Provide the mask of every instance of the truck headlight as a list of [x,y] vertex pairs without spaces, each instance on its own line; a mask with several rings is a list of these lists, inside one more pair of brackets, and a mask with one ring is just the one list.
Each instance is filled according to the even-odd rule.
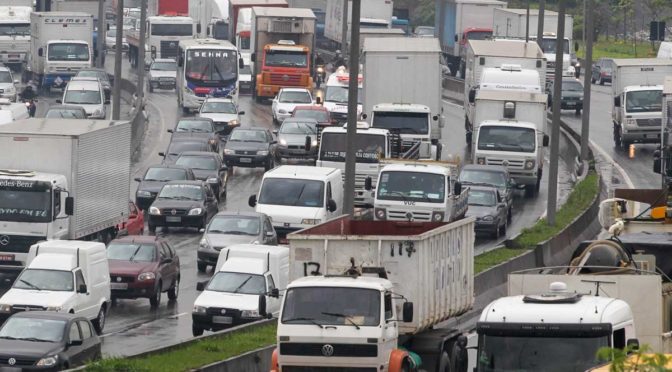
[[203,306],[194,305],[193,309],[193,313],[200,314],[204,314],[207,312],[207,308]]
[[146,197],[151,197],[151,193],[148,191],[142,190],[138,190],[136,194],[137,196]]
[[625,123],[626,125],[631,126],[635,126],[636,124],[636,119],[632,118],[626,118]]
[[0,304],[0,313],[9,313],[11,312],[11,308],[12,306],[8,304]]
[[385,220],[386,218],[386,210],[383,208],[375,208],[374,213],[376,218],[380,220]]
[[481,165],[485,165],[486,161],[485,157],[477,157],[477,164]]
[[315,225],[321,223],[321,219],[302,219],[301,224],[311,225]]
[[59,312],[63,309],[62,306],[48,306],[46,310],[48,311]]
[[235,151],[230,149],[224,149],[224,154],[227,155],[231,155],[235,154]]
[[229,127],[230,126],[239,126],[240,124],[239,120],[235,119],[228,122]]
[[152,215],[161,215],[159,208],[152,206],[151,206],[149,210],[149,213]]
[[257,155],[261,156],[265,156],[268,155],[268,151],[266,150],[260,150],[262,151],[257,151]]
[[432,215],[432,221],[435,222],[442,222],[444,218],[444,213],[442,212],[433,212]]
[[45,367],[50,367],[55,365],[58,361],[58,357],[58,355],[51,356],[40,359],[37,363],[36,366]]
[[145,273],[141,273],[138,277],[138,281],[143,281],[154,280],[156,276],[155,277],[155,273],[151,272],[143,272]]
[[260,317],[258,310],[242,310],[241,313],[241,317],[244,318],[255,318]]
[[211,177],[212,178],[207,178],[206,182],[209,183],[218,183],[218,179],[217,178]]
[[525,163],[525,169],[529,169],[527,170],[533,169],[535,165],[535,161],[533,160],[527,160]]
[[96,109],[93,114],[93,116],[99,117],[103,115],[103,114],[102,110],[98,109]]
[[197,215],[198,215],[202,214],[203,210],[202,208],[193,208],[189,211],[188,215],[192,216]]
[[211,249],[211,247],[207,239],[203,238],[199,243],[199,247],[205,249]]
[[278,141],[279,145],[284,146],[288,145],[287,144],[287,143],[286,139],[282,138]]
[[494,217],[490,215],[488,215],[483,217],[483,221],[490,222],[494,220]]

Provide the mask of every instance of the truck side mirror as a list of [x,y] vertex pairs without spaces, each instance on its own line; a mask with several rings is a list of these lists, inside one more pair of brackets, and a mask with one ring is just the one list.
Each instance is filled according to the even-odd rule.
[[307,152],[311,150],[312,138],[310,136],[306,136],[305,141],[304,147]]
[[462,186],[460,182],[458,181],[459,182],[455,182],[454,187],[454,195],[460,195],[462,192]]
[[267,316],[266,305],[266,296],[264,295],[259,295],[258,311],[259,313],[262,317],[266,317]]
[[244,60],[241,58],[240,57],[238,61],[239,67],[239,69],[243,69],[244,67]]
[[372,178],[369,176],[367,176],[365,180],[365,190],[370,191],[372,190]]
[[167,155],[163,152],[159,152],[158,155],[162,157],[164,157]]
[[329,199],[327,203],[327,210],[330,212],[335,212],[337,208],[337,204],[336,203],[333,199]]
[[88,292],[88,288],[87,288],[86,284],[81,284],[79,287],[77,292],[81,294],[86,294]]
[[619,107],[621,106],[620,97],[621,96],[616,96],[618,97],[614,97],[614,105],[615,107]]
[[472,88],[469,92],[468,96],[468,100],[470,104],[473,104],[475,101],[476,88]]
[[197,282],[196,289],[200,292],[205,290],[205,287],[207,283],[207,281],[203,281],[201,282]]
[[279,296],[279,289],[277,288],[272,288],[269,294],[270,297],[278,298]]
[[454,37],[454,41],[457,42],[458,42],[459,38],[458,40],[458,36],[457,33]]
[[631,350],[635,351],[640,349],[640,344],[638,339],[628,339],[626,343],[627,346],[631,348]]
[[653,171],[654,173],[661,174],[662,170],[661,152],[660,150],[656,150],[653,155],[654,157],[653,167]]
[[413,303],[411,302],[405,302],[403,305],[403,311],[402,309],[403,315],[402,313],[403,322],[408,323],[412,322],[413,320]]
[[173,133],[175,131],[172,129],[167,129],[168,134],[169,133]]
[[70,196],[67,196],[65,200],[65,211],[66,215],[71,216],[74,214],[74,198]]
[[543,137],[542,143],[543,147],[548,147],[549,145],[549,136],[544,134]]
[[255,195],[251,195],[248,200],[248,205],[251,207],[255,207],[257,203],[257,198],[256,193]]
[[256,62],[256,54],[254,53],[253,52],[250,56],[250,61],[252,62]]
[[41,57],[43,56],[43,48],[39,48],[38,51],[38,56]]

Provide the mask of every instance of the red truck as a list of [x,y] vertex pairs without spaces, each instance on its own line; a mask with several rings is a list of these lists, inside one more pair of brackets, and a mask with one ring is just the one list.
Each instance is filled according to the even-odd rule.
[[152,16],[155,15],[163,15],[184,16],[188,16],[188,6],[189,0],[149,0],[148,5],[148,15]]

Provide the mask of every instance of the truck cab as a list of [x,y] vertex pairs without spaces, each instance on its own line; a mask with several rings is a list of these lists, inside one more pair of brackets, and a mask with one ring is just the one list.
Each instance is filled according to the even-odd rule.
[[[333,73],[328,78],[324,87],[324,93],[323,106],[329,111],[332,121],[338,124],[343,124],[347,122],[348,106],[349,73],[345,67],[341,66]],[[359,118],[362,112],[362,99],[363,75],[359,73],[358,82],[358,94],[357,117]]]
[[[380,103],[373,106],[370,121],[372,128],[378,128],[393,131],[399,131],[402,141],[402,150],[405,151],[409,149],[418,142],[432,142],[432,138],[433,122],[439,120],[438,116],[433,116],[429,107],[424,105],[418,104]],[[437,142],[433,147],[433,158],[439,160],[440,156],[441,145]]]
[[[146,43],[149,49],[149,55],[151,59],[145,58],[145,66],[148,67],[151,60],[159,58],[166,58],[177,59],[179,41],[182,40],[196,38],[199,28],[191,17],[181,16],[153,16],[147,18],[147,30]],[[129,58],[133,66],[138,65],[139,47],[139,30],[132,30],[127,36],[127,40],[129,44]]]
[[93,63],[93,55],[91,46],[86,40],[50,40],[46,44],[44,49],[38,49],[38,55],[45,58],[44,67],[45,73],[42,85],[49,87],[53,86],[58,87],[64,87],[67,83],[79,70],[92,67]]
[[[539,44],[547,61],[546,75],[549,80],[554,80],[554,73],[556,64],[559,63],[556,59],[556,49],[559,44],[556,33],[551,32],[544,32],[540,43]],[[562,76],[565,77],[575,77],[576,72],[575,67],[572,63],[572,59],[570,49],[570,38],[564,38],[563,45]],[[536,40],[536,36],[529,38]]]
[[290,40],[281,40],[274,44],[268,44],[264,46],[262,55],[260,72],[256,77],[256,91],[257,97],[275,97],[282,87],[303,87],[312,91],[313,81],[310,72],[311,51],[309,46],[298,45],[294,42]]
[[662,115],[663,85],[639,85],[639,86],[627,86],[619,95],[614,97],[614,106],[612,110],[612,117],[615,124],[614,131],[614,139],[619,141],[617,144],[627,149],[630,143],[636,142],[641,143],[660,143]]

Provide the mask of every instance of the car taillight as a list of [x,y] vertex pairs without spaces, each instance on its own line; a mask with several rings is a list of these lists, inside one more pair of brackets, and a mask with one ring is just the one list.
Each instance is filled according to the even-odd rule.
[[603,77],[608,75],[607,74],[607,73],[603,71],[599,74]]

